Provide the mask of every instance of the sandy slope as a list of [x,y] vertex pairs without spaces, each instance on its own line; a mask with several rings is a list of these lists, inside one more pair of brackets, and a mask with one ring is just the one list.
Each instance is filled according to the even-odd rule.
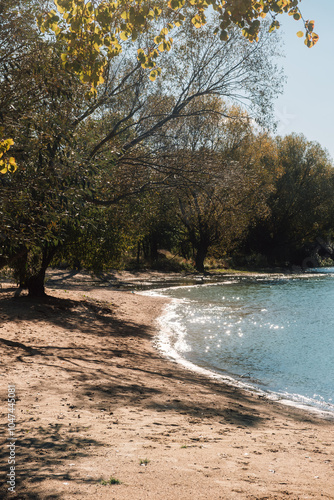
[[[128,500],[267,499],[334,499],[334,422],[317,419],[306,413],[279,405],[192,373],[162,358],[152,346],[151,339],[155,332],[155,321],[165,304],[164,300],[101,287],[90,288],[89,280],[84,282],[66,283],[67,289],[49,290],[50,297],[38,303],[24,297],[13,299],[13,291],[7,283],[0,291],[0,323],[2,427],[4,431],[1,447],[1,465],[2,479],[0,498],[6,498],[5,476],[8,472],[7,387],[8,383],[15,384],[18,399],[16,403],[16,494],[9,494],[8,498],[57,499],[77,499],[86,498]],[[101,484],[111,476],[121,481],[120,485]]]

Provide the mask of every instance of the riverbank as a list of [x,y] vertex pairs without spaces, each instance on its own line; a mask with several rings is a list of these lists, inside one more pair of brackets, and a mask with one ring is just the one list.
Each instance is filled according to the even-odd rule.
[[[166,300],[134,294],[130,291],[119,291],[80,280],[63,285],[50,282],[49,297],[38,303],[23,296],[15,300],[9,284],[3,285],[0,295],[1,398],[6,416],[1,418],[7,439],[7,386],[14,383],[16,395],[16,492],[8,498],[61,499],[90,498],[126,500],[223,499],[280,499],[333,498],[334,487],[333,470],[334,461],[333,422],[319,419],[302,411],[264,400],[258,396],[193,373],[163,358],[153,347],[152,339],[156,332],[156,318],[162,313]],[[2,479],[9,472],[8,449],[3,441],[1,449]],[[117,479],[122,484],[110,484],[110,477]],[[1,498],[6,489],[2,480]]]

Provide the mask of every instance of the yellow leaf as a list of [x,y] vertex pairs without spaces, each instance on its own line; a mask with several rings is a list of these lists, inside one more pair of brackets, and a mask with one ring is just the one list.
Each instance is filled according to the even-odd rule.
[[299,38],[302,38],[304,35],[303,31],[299,31],[296,33]]
[[198,28],[202,26],[202,20],[200,16],[198,15],[194,16],[191,20],[191,21],[194,25],[194,26]]
[[151,74],[150,72],[149,78],[152,82],[155,81],[155,80],[157,76],[157,73],[154,69],[152,72],[151,70]]
[[314,43],[315,45],[318,41],[319,39],[319,37],[316,33],[312,33],[313,44]]
[[57,11],[58,9],[59,13],[63,14],[65,12],[65,8],[61,7],[58,2],[59,1],[55,0],[55,4],[57,7]]
[[125,41],[128,40],[128,36],[125,32],[121,32],[120,36],[121,40]]

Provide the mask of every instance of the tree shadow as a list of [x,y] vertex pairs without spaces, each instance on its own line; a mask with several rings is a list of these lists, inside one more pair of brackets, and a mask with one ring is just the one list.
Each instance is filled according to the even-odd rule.
[[[84,271],[74,270],[49,269],[47,273],[46,286],[50,289],[59,289],[88,291],[97,288],[105,288],[121,290],[148,290],[156,288],[162,288],[183,285],[203,284],[204,277],[196,273],[176,273],[160,271],[148,272],[132,270],[127,272],[125,276],[121,277],[116,271],[89,273]],[[224,281],[225,277],[213,275],[206,273],[206,275],[211,277],[211,281]]]
[[[77,425],[75,429],[75,435],[71,436],[67,428],[61,424],[48,425],[47,427],[39,426],[33,431],[34,435],[25,434],[24,429],[28,422],[24,420],[20,420],[20,428],[17,434],[16,446],[15,485],[15,493],[8,492],[6,483],[4,479],[0,492],[0,496],[5,499],[10,498],[46,500],[61,499],[61,495],[57,493],[40,494],[33,490],[36,486],[46,480],[54,479],[58,481],[73,481],[85,484],[96,483],[97,479],[79,479],[67,470],[62,472],[60,466],[66,461],[90,456],[90,447],[104,447],[105,443],[92,439],[80,437],[79,433],[85,429]],[[2,446],[0,452],[0,473],[5,478],[8,473],[8,447]],[[59,465],[59,472],[54,472],[54,465]]]
[[134,322],[127,322],[117,319],[111,306],[101,301],[96,301],[88,299],[74,300],[48,296],[36,299],[25,296],[17,298],[6,295],[0,302],[0,323],[4,320],[11,321],[43,321],[48,323],[65,329],[70,332],[76,330],[101,337],[109,336],[126,337],[148,338],[149,333],[139,325]]

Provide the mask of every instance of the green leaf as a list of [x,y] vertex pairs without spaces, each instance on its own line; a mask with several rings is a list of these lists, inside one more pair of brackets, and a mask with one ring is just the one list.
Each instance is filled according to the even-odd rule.
[[223,30],[220,33],[219,38],[220,36],[220,40],[225,41],[227,41],[229,37],[228,38],[228,34],[227,31]]
[[135,17],[135,24],[140,26],[145,24],[146,20],[144,16],[141,14],[140,14]]

